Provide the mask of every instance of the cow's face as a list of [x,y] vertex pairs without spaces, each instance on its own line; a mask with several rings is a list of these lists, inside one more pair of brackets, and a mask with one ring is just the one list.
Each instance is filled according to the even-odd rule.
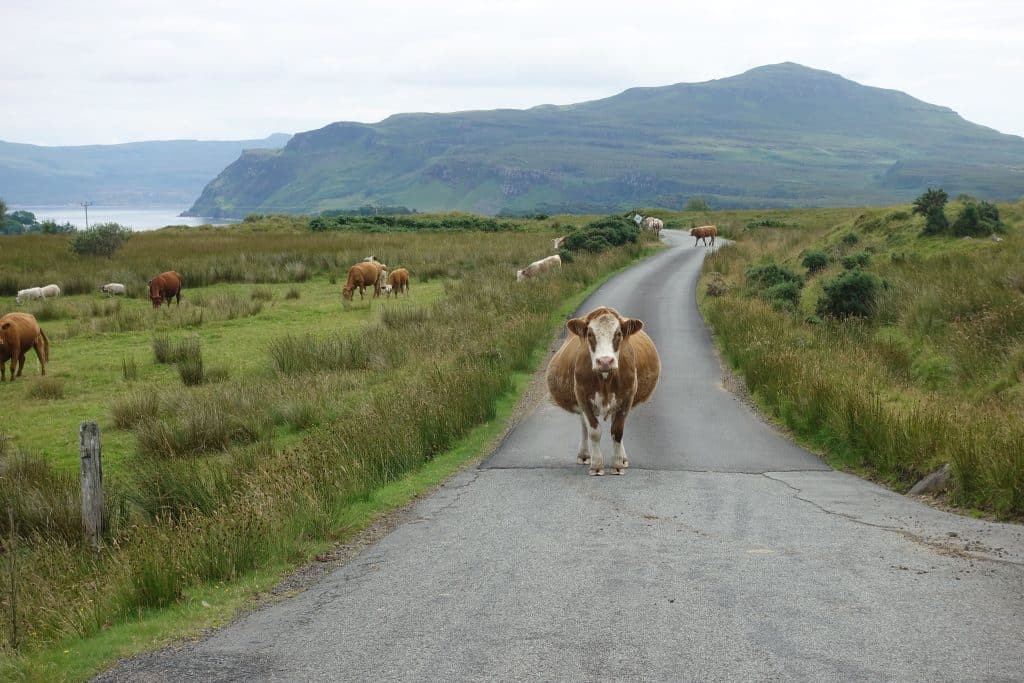
[[347,301],[351,301],[353,299],[354,289],[343,288],[342,293],[343,300]]
[[570,332],[579,336],[587,343],[593,371],[601,373],[606,379],[609,373],[617,371],[621,344],[625,338],[643,329],[643,321],[636,319],[624,319],[611,312],[606,312],[592,318],[588,321],[584,318],[578,318],[568,321],[567,326]]
[[517,270],[516,273],[516,281],[519,282],[523,281],[526,279],[525,274],[525,270]]

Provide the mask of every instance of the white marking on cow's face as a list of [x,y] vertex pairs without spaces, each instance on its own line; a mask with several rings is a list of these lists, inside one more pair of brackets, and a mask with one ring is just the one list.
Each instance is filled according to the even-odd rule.
[[606,380],[609,373],[617,370],[618,366],[619,349],[623,335],[619,321],[614,315],[606,314],[594,319],[588,324],[587,337],[593,371],[601,373]]

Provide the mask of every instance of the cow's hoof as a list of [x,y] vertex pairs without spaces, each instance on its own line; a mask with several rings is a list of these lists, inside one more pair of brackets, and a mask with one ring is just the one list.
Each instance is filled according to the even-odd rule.
[[604,474],[604,470],[602,469],[591,469],[589,472],[590,476],[603,476]]
[[616,475],[621,475],[625,474],[625,469],[621,467],[619,468],[613,468],[612,472]]
[[590,462],[590,457],[588,456],[578,455],[577,460],[577,464],[589,464]]

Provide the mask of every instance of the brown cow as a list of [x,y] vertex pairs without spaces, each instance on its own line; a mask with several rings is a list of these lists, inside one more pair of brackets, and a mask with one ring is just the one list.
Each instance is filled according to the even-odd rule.
[[622,475],[629,464],[622,442],[625,422],[632,407],[649,399],[655,389],[660,373],[660,358],[650,337],[644,332],[642,320],[624,318],[613,308],[598,307],[584,317],[568,320],[567,325],[570,334],[547,367],[547,384],[553,401],[564,410],[581,415],[582,435],[576,462],[590,465],[590,475],[604,475],[603,457],[600,448],[600,419],[612,417],[611,433],[613,441],[612,471]]
[[177,304],[180,306],[182,283],[181,275],[175,271],[167,271],[159,275],[148,281],[149,291],[149,297],[154,308],[158,308],[163,301],[167,301],[169,307],[171,298],[176,299]]
[[348,301],[353,299],[354,289],[359,288],[361,299],[364,299],[364,291],[367,286],[374,286],[374,297],[380,296],[382,276],[387,266],[376,261],[362,261],[349,268],[347,281],[342,291],[343,300]]
[[41,374],[45,376],[45,364],[48,360],[49,348],[49,340],[40,328],[34,316],[26,313],[11,313],[0,318],[0,382],[6,379],[6,363],[9,358],[11,362],[11,375],[10,382],[14,381],[15,376],[21,376],[25,363],[25,357],[29,348],[34,348],[41,367]]
[[695,247],[699,240],[704,240],[705,246],[707,238],[711,238],[711,245],[713,246],[715,242],[715,238],[717,234],[717,228],[713,225],[707,225],[705,226],[695,227],[690,230],[690,235],[695,237]]
[[404,268],[398,268],[388,274],[388,287],[389,285],[388,297],[392,292],[396,297],[403,291],[408,295],[409,287],[409,272]]

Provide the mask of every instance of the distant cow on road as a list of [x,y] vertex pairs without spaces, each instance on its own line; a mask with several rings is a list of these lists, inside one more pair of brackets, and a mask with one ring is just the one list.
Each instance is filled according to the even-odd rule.
[[716,226],[712,225],[707,225],[705,226],[695,227],[690,230],[690,235],[695,237],[695,247],[700,240],[704,240],[705,246],[707,243],[707,239],[710,238],[712,247],[714,245],[717,232]]
[[584,317],[567,321],[569,336],[550,361],[546,377],[550,394],[555,404],[567,411],[580,415],[583,430],[576,462],[590,465],[589,474],[599,476],[604,474],[603,456],[600,449],[600,420],[612,417],[611,432],[613,443],[612,472],[622,475],[630,463],[622,443],[625,421],[632,407],[649,399],[655,389],[660,373],[660,359],[652,340],[643,330],[644,323],[637,319],[623,318],[614,308],[598,307]]

